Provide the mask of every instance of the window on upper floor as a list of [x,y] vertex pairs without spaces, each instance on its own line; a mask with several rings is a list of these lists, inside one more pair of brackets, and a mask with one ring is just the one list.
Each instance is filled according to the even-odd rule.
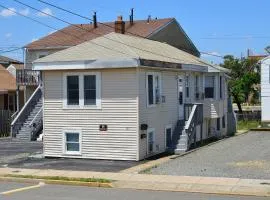
[[223,99],[223,90],[224,92],[223,87],[224,87],[223,84],[224,86],[223,82],[223,78],[221,75],[219,78],[219,89],[220,99]]
[[147,73],[147,106],[150,107],[160,103],[161,95],[161,81],[160,74],[158,73]]
[[205,98],[213,98],[216,96],[214,95],[215,91],[214,87],[215,85],[215,76],[205,76]]
[[195,77],[195,99],[199,99],[200,98],[199,89],[200,91],[199,86],[199,80],[200,82],[199,77],[197,74]]
[[98,73],[82,73],[72,74],[69,73],[64,76],[64,106],[67,108],[100,108],[101,106],[100,93],[100,74]]
[[185,82],[185,90],[186,98],[189,98],[190,94],[189,96],[189,87],[190,83],[188,82],[190,82],[189,78],[190,80],[189,75],[186,75]]

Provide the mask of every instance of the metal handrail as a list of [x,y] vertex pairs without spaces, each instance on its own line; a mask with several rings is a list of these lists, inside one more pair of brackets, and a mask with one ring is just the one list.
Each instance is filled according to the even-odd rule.
[[43,105],[38,112],[28,126],[32,126],[33,124],[36,120],[39,115],[43,109]]
[[40,88],[41,90],[41,88],[40,84],[28,100],[24,105],[22,109],[20,111],[16,117],[12,122],[11,125],[14,125],[17,120],[18,120],[19,116],[23,113],[26,108],[30,103],[32,99],[37,93],[39,90]]

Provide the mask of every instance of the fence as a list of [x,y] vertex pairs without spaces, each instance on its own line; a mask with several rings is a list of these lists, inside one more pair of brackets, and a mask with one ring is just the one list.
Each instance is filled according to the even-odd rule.
[[10,129],[11,119],[11,115],[12,113],[8,110],[0,110],[0,137],[8,137],[10,134]]
[[252,120],[260,121],[261,119],[261,111],[252,111],[254,112],[248,111],[243,111],[243,113],[239,114],[241,113],[236,113],[237,119],[238,121],[242,120],[247,121],[254,121]]

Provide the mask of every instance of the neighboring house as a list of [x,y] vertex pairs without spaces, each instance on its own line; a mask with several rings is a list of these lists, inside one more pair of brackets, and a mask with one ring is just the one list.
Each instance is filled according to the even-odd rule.
[[[17,90],[16,82],[16,78],[11,74],[9,72],[4,66],[0,65],[0,110],[8,110],[12,112],[16,112],[17,108],[16,99],[16,88]],[[22,106],[24,101],[23,96],[23,92],[24,91],[20,90],[20,106]]]
[[3,67],[7,68],[10,64],[24,64],[22,62],[14,59],[3,56],[0,55],[0,63]]
[[[32,98],[38,101],[43,90],[43,112],[44,156],[49,157],[63,157],[124,160],[140,160],[168,150],[178,153],[184,152],[200,141],[213,137],[222,137],[227,135],[228,121],[227,117],[228,109],[227,77],[223,69],[211,65],[194,56],[167,44],[147,39],[115,33],[111,33],[47,56],[35,61],[33,69],[42,71],[43,84],[37,88]],[[20,135],[21,134],[18,127],[13,133]]]
[[261,60],[261,120],[263,125],[269,126],[270,124],[270,108],[269,104],[270,102],[270,56]]

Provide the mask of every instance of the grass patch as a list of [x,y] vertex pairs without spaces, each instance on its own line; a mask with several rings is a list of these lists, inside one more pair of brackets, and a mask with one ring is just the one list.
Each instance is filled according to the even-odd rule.
[[141,174],[152,174],[152,171],[151,173],[152,169],[159,167],[157,166],[159,165],[154,165],[154,166],[147,168],[139,172]]
[[94,178],[73,178],[58,176],[43,176],[27,175],[23,175],[7,174],[8,175],[4,175],[4,177],[24,178],[33,179],[53,180],[66,181],[70,181],[85,182],[89,182],[106,183],[110,183],[113,181],[108,179]]
[[237,124],[237,129],[240,130],[249,130],[253,128],[258,128],[259,124],[260,126],[260,121],[252,120],[254,121],[250,121],[240,120],[242,121],[238,121]]

